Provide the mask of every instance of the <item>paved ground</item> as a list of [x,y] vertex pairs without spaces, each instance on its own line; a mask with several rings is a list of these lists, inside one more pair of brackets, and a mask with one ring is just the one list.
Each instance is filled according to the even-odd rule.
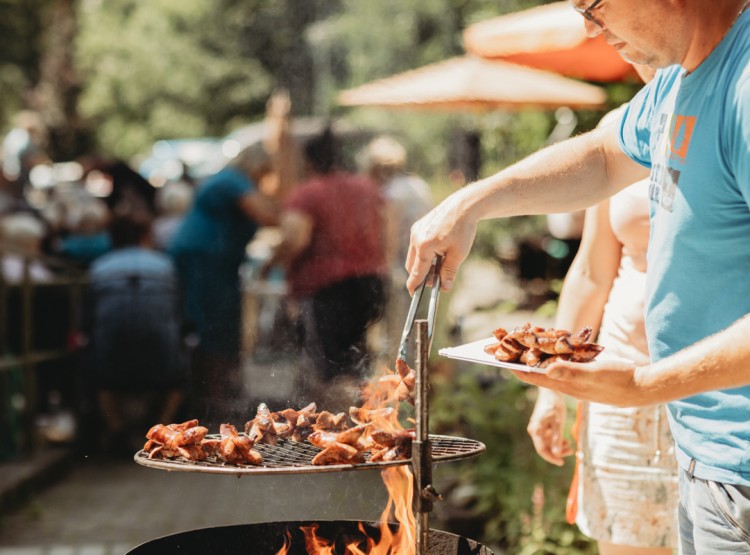
[[78,459],[67,477],[38,495],[23,508],[3,517],[0,523],[0,555],[122,555],[142,543],[166,535],[182,531],[226,525],[283,520],[326,519],[378,519],[387,498],[379,473],[359,471],[330,474],[242,477],[164,471],[143,467],[133,462]]
[[[173,533],[207,527],[281,520],[328,519],[356,519],[377,520],[385,506],[387,496],[378,471],[273,476],[237,477],[166,471],[142,467],[131,460],[109,460],[77,454],[70,460],[69,471],[61,480],[37,493],[21,508],[0,513],[0,555],[122,555],[144,542]],[[515,313],[499,322],[497,314],[486,308],[520,293],[490,264],[474,272],[464,271],[466,278],[462,288],[452,295],[446,317],[461,322],[461,340],[468,341],[485,337],[498,325],[510,326],[533,318],[529,313]],[[295,371],[286,365],[269,365],[248,368],[254,396],[270,400],[287,398],[294,383]],[[0,477],[21,474],[29,470],[28,466],[0,464]],[[490,299],[488,291],[501,291]]]

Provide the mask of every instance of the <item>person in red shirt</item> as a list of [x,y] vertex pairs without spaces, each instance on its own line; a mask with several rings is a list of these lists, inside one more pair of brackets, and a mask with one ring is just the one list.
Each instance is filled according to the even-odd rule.
[[296,305],[304,336],[304,350],[317,377],[326,388],[340,380],[360,379],[366,375],[371,358],[366,344],[369,327],[383,317],[385,298],[385,201],[376,183],[368,177],[339,169],[337,143],[331,129],[326,129],[322,134],[309,140],[304,147],[305,167],[308,176],[306,180],[290,192],[284,203],[281,219],[282,240],[268,266],[279,264],[284,267],[291,300]]

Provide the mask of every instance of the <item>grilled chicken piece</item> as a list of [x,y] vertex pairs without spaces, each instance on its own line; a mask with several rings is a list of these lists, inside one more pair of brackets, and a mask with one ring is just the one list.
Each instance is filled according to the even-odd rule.
[[346,421],[347,417],[346,413],[342,412],[335,414],[335,415],[327,411],[322,411],[318,416],[314,424],[312,425],[313,431],[323,430],[324,431],[342,431],[346,429],[347,425]]
[[575,349],[574,349],[570,356],[570,360],[576,362],[587,362],[594,359],[604,348],[599,345],[591,343],[585,343]]
[[391,445],[383,444],[375,444],[372,448],[371,462],[402,460],[410,458],[412,453],[412,438],[407,436],[409,440],[403,441],[400,440]]
[[291,437],[292,441],[303,442],[313,431],[313,422],[317,419],[317,415],[300,414],[297,419],[294,430]]
[[400,358],[396,360],[395,368],[401,380],[396,389],[396,397],[399,402],[408,402],[413,405],[415,404],[416,393],[415,389],[416,385],[416,372],[408,366],[404,360]]
[[276,435],[281,438],[288,438],[294,441],[303,441],[312,430],[311,425],[319,415],[316,413],[317,407],[315,403],[311,403],[299,410],[288,408],[281,411],[271,413],[271,416],[274,421],[273,425]]
[[310,434],[307,439],[311,444],[322,449],[325,449],[333,443],[337,441],[338,432],[332,432],[328,431],[318,430]]
[[390,448],[387,447],[379,449],[372,449],[371,462],[388,462],[396,460],[403,460],[411,457],[411,452],[410,445],[408,451],[402,446],[395,446]]
[[146,434],[146,438],[161,444],[170,449],[174,449],[179,446],[194,444],[199,443],[208,432],[207,428],[198,425],[198,420],[191,420],[180,424],[174,424],[166,425],[158,424],[152,427]]
[[254,444],[264,443],[274,445],[278,444],[278,434],[274,425],[274,421],[270,411],[265,403],[260,403],[257,410],[255,418],[245,423],[244,430],[246,434]]
[[393,431],[376,429],[371,432],[370,437],[373,443],[371,461],[374,462],[400,460],[411,458],[411,452],[412,444],[416,436],[416,429],[398,430]]
[[542,362],[543,358],[543,352],[539,349],[534,348],[525,350],[519,357],[519,361],[530,366],[536,366]]
[[416,437],[416,430],[412,427],[411,429],[390,431],[381,429],[374,429],[370,434],[375,444],[384,447],[392,447],[398,445],[403,445],[410,444]]
[[361,424],[338,433],[337,438],[338,442],[358,447],[360,450],[364,450],[364,446],[361,442],[363,435],[369,430],[372,425],[370,422],[365,424]]
[[389,371],[378,378],[374,385],[374,392],[371,392],[368,398],[375,406],[381,406],[385,403],[401,402],[405,401],[414,404],[415,398],[416,374],[402,358],[395,359],[394,372]]
[[326,448],[332,444],[337,442],[355,447],[359,451],[363,451],[367,449],[367,445],[363,440],[363,436],[368,429],[373,425],[369,423],[359,425],[340,432],[335,432],[320,430],[315,431],[308,437],[308,441],[314,445],[321,448]]
[[254,443],[248,436],[239,434],[234,426],[230,424],[221,424],[220,429],[221,439],[215,438],[204,439],[202,443],[203,450],[210,456],[213,456],[222,461],[232,464],[245,464],[260,465],[263,460],[261,454],[252,448]]
[[517,360],[523,352],[524,348],[517,340],[510,336],[505,336],[498,344],[494,352],[496,359],[505,362],[511,362]]
[[508,334],[507,330],[501,327],[494,329],[493,332],[493,336],[499,341],[500,341]]
[[593,331],[591,327],[584,327],[570,337],[574,340],[576,344],[581,344],[589,341],[590,338]]
[[312,465],[353,464],[365,462],[364,454],[355,447],[334,441],[319,453],[312,459]]
[[146,434],[147,441],[143,449],[149,453],[149,458],[171,458],[182,457],[192,460],[201,460],[206,457],[200,447],[200,443],[208,432],[207,428],[198,425],[198,420],[193,419],[179,424],[171,424],[167,425],[159,424],[152,427]]
[[191,445],[181,446],[174,449],[170,449],[157,443],[149,441],[143,448],[149,453],[148,459],[168,459],[183,458],[192,461],[201,461],[206,458],[206,454],[200,445]]
[[385,407],[373,409],[368,409],[357,407],[350,407],[349,412],[350,418],[357,424],[362,424],[379,421],[392,421],[396,411],[393,407]]

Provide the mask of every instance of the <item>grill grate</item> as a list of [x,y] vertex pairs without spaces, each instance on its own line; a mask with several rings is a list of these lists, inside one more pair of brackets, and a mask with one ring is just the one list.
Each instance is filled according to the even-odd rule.
[[[312,458],[322,450],[309,443],[280,439],[278,445],[259,444],[254,447],[264,458],[261,466],[228,464],[210,458],[203,461],[191,461],[184,459],[149,459],[147,453],[142,450],[137,452],[134,457],[135,462],[148,467],[172,471],[179,471],[237,475],[250,474],[285,474],[336,472],[350,470],[362,470],[407,464],[411,464],[411,459],[383,462],[369,462],[370,452],[365,453],[366,463],[337,465],[311,465]],[[475,456],[485,451],[485,445],[479,441],[457,437],[437,435],[429,435],[433,462],[453,461]],[[208,434],[207,438],[215,438],[220,436]]]

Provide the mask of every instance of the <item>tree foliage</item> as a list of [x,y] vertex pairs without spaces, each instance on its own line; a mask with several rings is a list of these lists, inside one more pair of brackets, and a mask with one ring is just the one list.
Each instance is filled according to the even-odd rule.
[[[262,119],[266,100],[275,87],[289,88],[294,115],[343,115],[359,124],[403,131],[407,142],[421,146],[414,156],[417,170],[447,174],[445,149],[459,131],[480,132],[486,145],[482,158],[494,169],[538,147],[551,126],[549,114],[524,114],[478,118],[459,114],[444,115],[400,114],[362,110],[343,110],[335,104],[337,91],[462,53],[462,30],[473,22],[538,4],[540,0],[413,0],[370,2],[355,0],[156,0],[141,3],[136,0],[0,0],[4,16],[0,23],[0,42],[4,53],[0,63],[1,98],[0,119],[6,126],[13,111],[29,106],[43,74],[45,51],[53,50],[44,16],[55,4],[77,5],[76,64],[67,73],[76,77],[73,83],[51,76],[46,90],[68,86],[68,91],[57,96],[55,103],[68,109],[54,109],[48,119],[58,119],[62,111],[70,128],[88,126],[102,151],[125,157],[141,152],[157,139],[221,135],[240,125]],[[526,141],[526,146],[504,141],[508,135]],[[518,127],[533,131],[517,135]],[[57,60],[62,73],[65,60]]]
[[38,80],[42,27],[42,0],[0,0],[0,73],[0,121],[8,122],[14,113],[23,108],[28,107],[29,93]]
[[232,118],[251,117],[259,112],[272,87],[272,77],[257,60],[241,55],[241,23],[235,15],[236,7],[227,2],[204,2],[200,0],[153,0],[147,3],[130,0],[91,0],[83,3],[80,11],[81,29],[78,45],[79,67],[87,79],[80,107],[96,126],[99,143],[103,150],[123,156],[130,156],[157,139],[203,136],[221,133]]

